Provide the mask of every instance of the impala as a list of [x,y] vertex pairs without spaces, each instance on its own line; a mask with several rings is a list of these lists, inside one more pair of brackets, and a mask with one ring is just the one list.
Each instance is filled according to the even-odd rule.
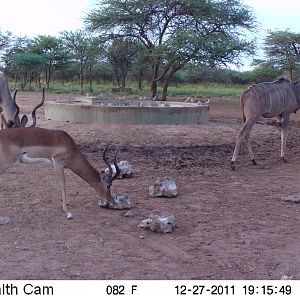
[[111,190],[111,186],[114,179],[118,176],[120,171],[116,162],[117,152],[116,151],[113,163],[117,171],[114,175],[111,165],[107,162],[106,153],[110,143],[106,145],[102,156],[105,163],[108,167],[109,173],[99,172],[90,164],[85,156],[79,149],[72,137],[62,130],[53,130],[35,127],[28,127],[26,128],[19,128],[5,129],[0,132],[0,173],[2,173],[11,166],[18,160],[22,163],[36,163],[40,162],[53,166],[61,185],[62,203],[63,210],[68,219],[72,219],[72,213],[67,208],[66,189],[66,185],[64,173],[66,167],[79,176],[98,192],[99,196],[104,200],[112,200]]

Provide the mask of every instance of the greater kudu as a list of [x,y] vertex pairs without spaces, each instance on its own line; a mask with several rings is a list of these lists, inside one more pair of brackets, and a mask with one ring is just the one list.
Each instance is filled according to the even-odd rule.
[[[0,111],[2,120],[1,121],[1,127],[3,123],[3,122],[7,125],[5,126],[11,127],[14,122],[14,118],[16,110],[10,91],[5,75],[1,72],[0,73]],[[18,125],[21,122],[17,119]]]
[[[0,98],[1,130],[5,126],[6,128],[15,127],[13,128],[25,127],[28,122],[28,117],[24,114],[20,122],[19,113],[19,107],[16,103],[16,97],[17,89],[15,92],[13,98],[12,98],[6,77],[1,71],[0,73]],[[33,109],[32,114],[32,119],[33,121],[31,127],[35,127],[36,123],[36,110],[44,104],[45,98],[45,92],[43,88],[43,94],[42,101]]]
[[285,163],[286,161],[285,155],[286,149],[287,130],[290,117],[290,114],[297,111],[300,107],[300,82],[291,83],[283,78],[277,81],[255,84],[249,87],[242,95],[240,100],[243,116],[244,124],[238,134],[236,144],[231,163],[231,167],[234,171],[236,161],[238,157],[240,148],[243,138],[245,138],[248,148],[250,158],[253,164],[256,165],[256,161],[250,143],[250,133],[253,126],[261,116],[268,118],[276,117],[281,123],[281,151],[280,156]]

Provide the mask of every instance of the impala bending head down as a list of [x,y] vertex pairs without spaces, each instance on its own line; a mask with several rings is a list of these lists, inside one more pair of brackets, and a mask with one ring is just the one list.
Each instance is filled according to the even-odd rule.
[[103,152],[103,160],[110,169],[110,173],[99,172],[92,166],[81,152],[71,136],[64,131],[58,130],[53,130],[34,127],[18,128],[7,129],[0,131],[0,173],[2,173],[11,166],[18,160],[23,163],[31,163],[42,162],[49,165],[53,165],[57,176],[61,184],[62,200],[63,210],[66,214],[68,219],[72,219],[72,214],[67,210],[66,189],[66,185],[64,173],[64,168],[67,168],[79,176],[97,191],[100,197],[105,200],[111,200],[112,197],[110,189],[113,181],[119,174],[119,169],[116,162],[117,150],[113,162],[117,171],[114,176],[110,165],[107,160],[106,155],[109,145],[106,146]]

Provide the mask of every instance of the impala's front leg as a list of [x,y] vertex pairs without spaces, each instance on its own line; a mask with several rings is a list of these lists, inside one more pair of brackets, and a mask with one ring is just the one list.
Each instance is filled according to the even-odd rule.
[[55,161],[55,170],[58,177],[60,181],[62,190],[62,200],[63,210],[66,214],[68,220],[74,219],[73,218],[72,213],[68,211],[67,205],[66,194],[66,185],[64,173],[64,165]]

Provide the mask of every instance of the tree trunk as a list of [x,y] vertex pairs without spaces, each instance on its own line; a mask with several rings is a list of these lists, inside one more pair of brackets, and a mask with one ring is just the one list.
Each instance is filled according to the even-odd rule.
[[121,85],[120,78],[117,72],[115,72],[115,76],[117,81],[118,87],[121,88]]
[[169,77],[167,76],[165,76],[163,80],[163,84],[162,95],[161,101],[166,101],[167,99],[167,92],[169,84]]
[[48,65],[45,69],[45,77],[47,88],[48,89],[49,89],[50,81],[50,76],[51,78],[50,73],[50,68]]
[[289,79],[292,84],[293,81],[293,69],[291,68],[289,68]]
[[90,65],[89,68],[89,92],[92,96],[93,94],[93,85],[92,70],[92,65]]
[[126,75],[123,75],[122,78],[122,87],[121,85],[122,90],[126,91],[125,90],[126,84]]
[[23,74],[21,77],[21,90],[24,90],[26,85],[26,79],[25,79],[27,75],[28,74]]
[[157,81],[152,79],[151,84],[151,99],[155,98],[157,95]]
[[80,61],[80,68],[79,72],[80,88],[80,95],[83,95],[83,63],[84,62]]
[[167,72],[166,73],[163,78],[163,84],[162,99],[160,100],[165,101],[167,100],[167,92],[169,85],[170,81],[174,75],[180,68],[180,67],[176,68],[172,68]]
[[42,73],[38,72],[37,80],[37,84],[40,89],[41,87],[41,74]]
[[151,87],[151,99],[155,98],[157,95],[157,81],[159,65],[160,64],[156,63],[152,65],[152,70]]
[[143,77],[143,70],[140,70],[138,74],[138,89],[142,90],[140,89],[142,89]]

